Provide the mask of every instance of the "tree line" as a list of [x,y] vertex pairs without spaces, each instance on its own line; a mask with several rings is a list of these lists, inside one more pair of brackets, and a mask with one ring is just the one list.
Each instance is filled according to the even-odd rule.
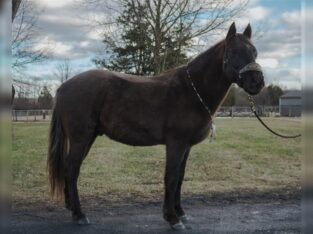
[[51,93],[51,92],[47,86],[43,86],[37,95],[32,97],[27,97],[23,95],[18,94],[15,98],[13,104],[12,109],[18,110],[22,110],[47,109],[52,109],[53,105],[53,97]]
[[[278,86],[274,85],[270,85],[268,86],[263,88],[261,92],[258,95],[254,96],[255,102],[257,105],[268,106],[278,106],[279,104],[279,98],[284,94],[284,90],[283,90]],[[235,85],[230,88],[229,92],[222,105],[225,106],[246,106],[250,105],[248,100],[247,95],[244,90]]]

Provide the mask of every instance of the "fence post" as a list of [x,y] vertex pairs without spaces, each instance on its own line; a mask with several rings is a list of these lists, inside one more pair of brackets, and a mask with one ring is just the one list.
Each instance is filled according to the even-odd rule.
[[231,112],[231,118],[234,118],[234,106],[231,106],[230,110]]

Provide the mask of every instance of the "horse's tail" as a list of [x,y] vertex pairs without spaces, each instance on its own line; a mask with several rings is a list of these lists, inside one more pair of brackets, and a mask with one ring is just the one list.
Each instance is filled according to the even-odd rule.
[[66,155],[67,143],[65,133],[61,121],[60,114],[57,109],[56,104],[53,111],[52,118],[50,127],[49,140],[49,145],[48,154],[47,167],[49,175],[49,179],[51,192],[52,197],[55,197],[59,199],[62,199],[64,195],[65,177],[64,159]]

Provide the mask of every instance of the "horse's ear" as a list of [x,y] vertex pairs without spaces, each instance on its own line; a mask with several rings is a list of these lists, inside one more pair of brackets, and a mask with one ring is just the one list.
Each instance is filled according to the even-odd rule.
[[243,33],[244,35],[250,39],[251,39],[252,33],[252,31],[250,23],[249,23]]
[[226,42],[227,41],[236,34],[236,29],[235,22],[233,22],[230,27],[227,34],[226,38]]

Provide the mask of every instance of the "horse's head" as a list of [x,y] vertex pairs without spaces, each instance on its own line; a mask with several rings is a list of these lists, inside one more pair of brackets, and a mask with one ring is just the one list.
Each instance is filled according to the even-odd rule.
[[251,36],[252,32],[250,23],[246,28],[242,34],[237,34],[236,31],[235,22],[230,27],[225,40],[226,44],[223,59],[223,69],[224,73],[232,82],[236,83],[241,87],[248,93],[252,95],[258,94],[264,86],[264,79],[262,71],[261,66],[255,62],[257,55],[257,51],[251,41]]

